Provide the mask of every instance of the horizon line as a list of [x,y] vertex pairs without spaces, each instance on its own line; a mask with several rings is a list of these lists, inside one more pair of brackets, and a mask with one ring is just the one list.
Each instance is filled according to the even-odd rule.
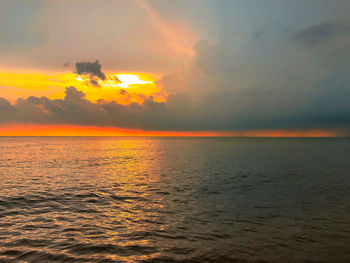
[[189,136],[183,135],[0,135],[0,138],[15,137],[19,138],[21,137],[25,138],[26,137],[49,137],[56,138],[63,137],[67,138],[80,137],[92,138],[96,137],[113,138],[131,138],[129,137],[138,138],[146,137],[155,138],[269,138],[273,139],[286,138],[290,139],[297,138],[316,139],[333,138],[338,139],[336,138],[345,139],[350,138],[350,136],[245,136],[223,135],[204,136],[200,135],[187,135]]

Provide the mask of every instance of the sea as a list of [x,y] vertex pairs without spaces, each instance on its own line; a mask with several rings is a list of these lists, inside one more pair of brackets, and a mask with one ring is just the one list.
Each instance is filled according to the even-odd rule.
[[350,138],[227,138],[119,137],[0,137],[0,262],[187,262],[191,263],[218,262],[350,262]]

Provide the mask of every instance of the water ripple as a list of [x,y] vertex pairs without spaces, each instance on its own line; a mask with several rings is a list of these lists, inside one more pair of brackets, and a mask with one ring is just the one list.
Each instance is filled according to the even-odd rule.
[[272,140],[264,139],[127,138],[0,138],[0,262],[219,262],[349,262],[350,218],[350,165],[343,156],[350,156],[350,140]]

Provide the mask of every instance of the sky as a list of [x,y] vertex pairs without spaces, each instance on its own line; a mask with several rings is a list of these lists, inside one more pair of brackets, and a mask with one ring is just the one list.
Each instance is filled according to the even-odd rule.
[[349,136],[350,130],[350,21],[348,17],[350,6],[349,0],[267,0],[263,1],[255,0],[73,0],[5,0],[0,2],[0,135],[76,135],[239,136]]

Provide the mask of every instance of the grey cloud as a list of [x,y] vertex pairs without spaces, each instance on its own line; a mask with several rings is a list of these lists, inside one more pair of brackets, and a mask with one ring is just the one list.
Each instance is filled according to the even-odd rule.
[[64,124],[87,125],[112,126],[135,128],[140,128],[151,129],[154,127],[160,127],[162,122],[165,126],[167,122],[165,118],[166,113],[165,104],[153,101],[153,98],[149,98],[141,105],[134,103],[127,106],[112,102],[98,101],[97,103],[93,103],[85,99],[85,94],[73,87],[66,87],[66,94],[64,99],[59,99],[51,100],[45,97],[35,97],[31,96],[26,99],[18,99],[16,103],[12,105],[4,99],[0,98],[0,122],[5,122],[9,121],[14,122],[45,124]]
[[[220,92],[209,94],[198,103],[193,103],[190,96],[183,94],[173,94],[169,96],[166,102],[155,102],[152,97],[146,99],[142,105],[135,103],[128,105],[122,105],[115,102],[108,102],[101,100],[95,103],[86,100],[85,94],[73,87],[67,87],[65,99],[57,99],[51,100],[45,97],[29,97],[25,99],[20,99],[12,105],[4,99],[0,99],[0,123],[11,122],[46,124],[67,124],[93,126],[110,126],[130,128],[140,128],[146,130],[236,130],[262,129],[317,128],[338,127],[342,128],[350,126],[350,107],[346,104],[340,106],[334,111],[326,109],[337,101],[329,102],[327,107],[320,109],[319,103],[309,105],[302,110],[297,109],[293,114],[286,114],[285,108],[279,106],[275,107],[267,104],[272,100],[263,101],[258,104],[256,98],[250,98],[249,93],[243,94],[238,98],[248,104],[249,108],[242,108],[242,105],[235,105],[237,101],[232,92]],[[324,103],[324,99],[320,96],[317,100]]]
[[[331,65],[329,61],[329,54],[314,53],[292,47],[287,43],[279,40],[280,45],[275,48],[270,56],[255,56],[251,51],[251,54],[245,54],[238,49],[234,53],[229,45],[214,45],[204,42],[195,45],[196,55],[190,63],[172,74],[162,77],[157,83],[168,92],[175,92],[181,88],[181,91],[192,96],[192,123],[203,129],[222,129],[226,130],[235,129],[275,129],[324,128],[346,126],[350,126],[350,106],[348,102],[350,98],[350,65],[343,59],[334,58]],[[278,59],[272,61],[271,57]]]
[[76,65],[76,73],[80,75],[89,75],[91,79],[90,78],[90,83],[95,86],[99,86],[98,82],[97,81],[98,79],[105,80],[106,78],[105,74],[101,71],[101,65],[97,59],[95,62],[77,62]]
[[308,47],[321,44],[325,41],[346,35],[350,35],[350,26],[343,24],[339,22],[328,22],[309,27],[298,32],[292,36],[294,40]]
[[5,123],[3,122],[11,121],[11,116],[13,112],[13,108],[11,104],[6,100],[4,98],[0,98],[0,123]]
[[257,40],[261,38],[262,37],[264,33],[264,29],[263,28],[259,28],[255,30],[252,35],[253,40]]

